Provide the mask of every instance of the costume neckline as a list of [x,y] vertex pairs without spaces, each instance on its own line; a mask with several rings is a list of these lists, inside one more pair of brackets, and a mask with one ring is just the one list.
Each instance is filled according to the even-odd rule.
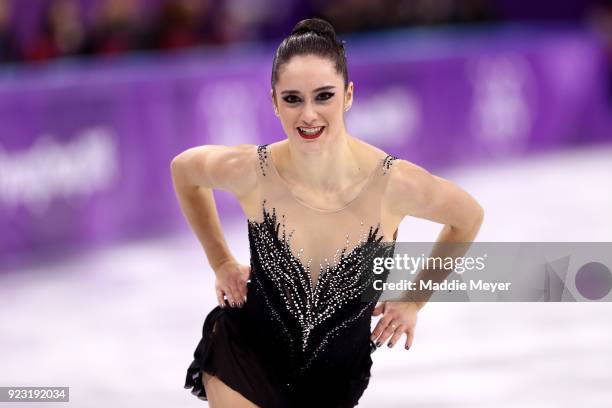
[[265,148],[268,152],[268,157],[270,166],[275,174],[279,179],[290,196],[299,204],[313,211],[324,213],[333,213],[341,211],[345,209],[362,196],[372,183],[375,176],[382,164],[389,155],[381,159],[378,159],[377,164],[367,177],[366,181],[356,194],[356,195],[341,207],[333,209],[324,209],[313,206],[307,203],[295,195],[291,189],[289,184],[280,174],[274,162],[272,155],[272,150],[270,145],[265,145]]

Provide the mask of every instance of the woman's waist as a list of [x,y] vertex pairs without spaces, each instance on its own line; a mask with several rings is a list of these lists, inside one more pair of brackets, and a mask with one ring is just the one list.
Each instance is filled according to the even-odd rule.
[[372,312],[375,304],[360,302],[340,307],[333,305],[306,305],[302,302],[299,307],[282,302],[275,303],[265,296],[258,294],[248,294],[246,302],[243,306],[232,311],[231,316],[240,321],[256,333],[263,335],[267,333],[274,336],[290,335],[291,332],[300,332],[305,337],[315,337],[323,332],[344,332],[351,331],[354,338],[358,338],[362,340],[369,338]]

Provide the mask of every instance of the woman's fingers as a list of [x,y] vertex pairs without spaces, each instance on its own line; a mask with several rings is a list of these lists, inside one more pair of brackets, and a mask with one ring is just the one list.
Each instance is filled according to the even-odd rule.
[[390,322],[385,328],[382,333],[379,339],[379,341],[381,345],[387,341],[393,334],[397,328],[398,325],[396,323]]
[[403,325],[389,319],[385,320],[383,317],[378,323],[375,329],[372,333],[371,339],[376,342],[377,347],[379,347],[386,342],[388,347],[393,347],[400,339],[403,333],[407,333],[407,339],[405,347],[408,350],[412,344],[414,336],[414,328],[408,329],[406,325]]
[[238,283],[238,287],[239,301],[242,307],[246,301],[247,291],[247,285],[246,280],[241,279]]
[[379,320],[373,332],[372,331],[371,339],[376,342],[376,346],[380,347],[385,340],[386,339],[384,336],[388,326],[390,319],[388,318],[384,318],[384,317],[380,320]]
[[405,349],[408,350],[412,345],[414,337],[414,327],[407,332],[407,339],[405,345]]
[[222,290],[217,288],[216,291],[216,295],[219,306],[222,308],[225,306],[224,298],[224,294]]
[[377,304],[374,309],[372,314],[373,316],[377,316],[381,314],[383,312],[385,303],[383,302],[378,304]]
[[391,337],[391,338],[387,344],[388,347],[393,347],[398,341],[403,333],[403,329],[402,331],[403,326],[398,326],[400,327],[396,327],[396,328]]
[[[248,292],[247,284],[249,280],[251,268],[247,265],[241,265],[234,263],[227,263],[223,265],[223,267],[217,274],[216,289],[217,299],[222,308],[227,305],[230,307],[242,307],[246,301],[247,292]],[[228,300],[226,304],[224,298]]]
[[246,283],[239,279],[237,279],[229,286],[228,290],[229,294],[228,299],[232,307],[242,307],[246,301],[247,292]]
[[233,282],[230,286],[229,288],[230,298],[230,303],[232,307],[236,307],[239,305],[240,301],[240,293],[237,282]]
[[241,282],[240,289],[241,287],[241,299],[245,304],[246,302],[248,291],[248,284],[250,277],[251,272],[251,268],[250,265],[246,265],[245,268],[245,275]]
[[245,279],[239,283],[239,288],[240,298],[241,302],[245,303],[246,302],[247,292],[247,280]]
[[383,313],[371,335],[371,340],[376,342],[376,346],[380,347],[384,342],[388,340],[387,346],[392,347],[400,341],[402,334],[406,333],[406,340],[405,347],[407,351],[412,345],[417,318],[418,306],[415,302],[400,302],[396,304],[388,304],[380,310],[378,304],[375,308],[374,315]]

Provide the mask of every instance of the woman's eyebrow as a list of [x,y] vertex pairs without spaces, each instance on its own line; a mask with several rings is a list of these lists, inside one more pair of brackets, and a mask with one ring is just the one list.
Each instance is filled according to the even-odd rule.
[[[328,85],[330,86],[325,86],[317,88],[312,92],[314,93],[322,91],[329,90],[336,88],[335,87],[335,86]],[[281,95],[290,94],[299,94],[300,92],[296,90],[286,90],[281,92]]]

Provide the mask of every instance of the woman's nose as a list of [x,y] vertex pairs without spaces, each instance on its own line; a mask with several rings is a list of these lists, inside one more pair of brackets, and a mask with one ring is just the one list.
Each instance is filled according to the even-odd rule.
[[317,113],[313,103],[307,102],[306,102],[300,116],[300,118],[304,123],[308,124],[312,124],[317,118]]

